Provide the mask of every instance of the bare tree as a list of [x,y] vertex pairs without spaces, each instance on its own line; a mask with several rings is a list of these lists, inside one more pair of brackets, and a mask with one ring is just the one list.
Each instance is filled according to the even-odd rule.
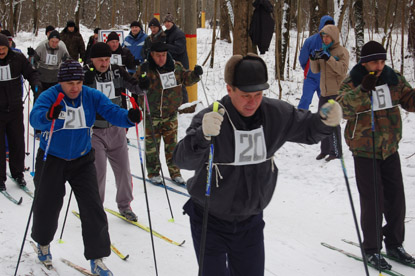
[[386,13],[385,17],[384,26],[384,34],[382,40],[382,45],[385,45],[385,42],[388,36],[389,19],[389,16],[390,8],[392,0],[388,0],[387,3]]
[[378,0],[373,0],[374,3],[373,3],[372,7],[374,7],[375,15],[375,33],[379,33],[379,7]]
[[358,62],[360,59],[360,53],[361,49],[364,44],[364,29],[363,8],[363,1],[361,0],[354,0],[353,8],[354,10],[354,14],[355,26],[354,28],[355,32],[356,52],[356,61]]
[[406,0],[402,0],[402,4],[401,9],[402,7],[401,26],[401,64],[401,73],[403,76],[405,55],[404,52],[404,45],[405,41],[404,37],[405,31],[405,18],[406,4]]
[[233,54],[238,54],[245,55],[249,52],[253,52],[254,50],[252,46],[252,43],[250,39],[248,34],[248,30],[250,25],[250,20],[252,15],[253,9],[251,5],[250,1],[240,0],[234,0],[234,17],[235,15],[234,24],[234,37],[233,50]]
[[[289,46],[290,37],[289,33],[290,29],[291,21],[290,11],[291,7],[291,0],[284,0],[282,10],[282,22],[281,43],[281,55],[280,72],[284,72],[286,62],[287,58],[287,54]],[[282,73],[281,79],[283,79],[284,81],[284,76]]]
[[75,10],[75,22],[77,26],[79,26],[80,20],[80,14],[82,13],[81,11],[82,3],[83,1],[81,0],[77,0]]
[[33,6],[33,29],[32,33],[36,35],[37,37],[39,25],[39,20],[38,16],[39,12],[38,0],[32,0]]
[[297,0],[297,40],[296,44],[294,60],[293,67],[294,71],[296,68],[296,64],[298,52],[298,50],[300,47],[299,42],[300,44],[300,35],[302,31],[301,28],[301,23],[302,25],[301,19],[302,17],[301,0]]
[[320,19],[320,14],[319,12],[321,8],[318,0],[310,0],[309,3],[310,10],[309,27],[309,33],[310,35],[318,32],[318,28]]
[[408,36],[408,48],[414,57],[415,59],[415,4],[415,0],[410,0],[408,4],[410,11],[409,19]]
[[232,42],[232,39],[230,35],[230,27],[231,23],[230,22],[230,18],[227,4],[226,0],[221,0],[220,3],[220,8],[221,6],[220,13],[220,40],[224,40],[230,43]]
[[282,73],[280,69],[281,67],[281,44],[281,12],[282,8],[281,1],[275,0],[276,2],[274,6],[274,16],[276,24],[275,25],[275,69],[276,76],[274,77],[278,80],[279,92],[279,99],[283,98],[282,97],[281,72]]
[[218,0],[214,0],[214,13],[213,20],[212,37],[212,42],[211,53],[210,68],[213,68],[214,62],[215,47],[216,39],[216,28],[217,10]]

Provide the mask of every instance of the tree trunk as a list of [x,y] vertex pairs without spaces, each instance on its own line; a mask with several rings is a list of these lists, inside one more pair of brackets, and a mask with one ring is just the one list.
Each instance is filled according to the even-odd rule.
[[391,3],[392,0],[388,0],[387,5],[385,17],[384,26],[384,35],[382,39],[382,44],[384,47],[385,43],[385,42],[388,36],[389,19],[389,15]]
[[[285,67],[287,59],[287,54],[289,46],[290,37],[289,33],[291,22],[290,12],[291,6],[291,0],[284,0],[283,5],[284,5],[282,9],[282,23],[283,21],[281,36],[281,55],[280,72],[284,72]],[[281,79],[285,80],[284,79],[284,76],[282,73]]]
[[13,6],[14,6],[13,3],[15,1],[11,0],[9,2],[9,23],[10,21],[8,28],[8,29],[13,36],[14,30],[14,19],[15,15],[14,17]]
[[240,0],[235,0],[234,5],[234,14],[235,18],[234,23],[234,37],[233,50],[233,54],[240,54],[244,56],[249,52],[253,51],[252,43],[249,37],[248,32],[251,14],[250,9],[251,4],[250,1]]
[[355,32],[356,52],[356,62],[359,62],[361,49],[364,44],[364,30],[363,9],[363,1],[361,0],[355,0],[353,5],[354,13],[355,26],[354,28]]
[[296,68],[296,64],[298,52],[298,50],[300,47],[299,43],[300,43],[301,25],[302,24],[301,19],[302,17],[301,0],[297,0],[297,40],[296,44],[294,60],[293,65],[293,70],[297,69]]
[[276,76],[274,77],[278,80],[279,92],[279,99],[283,98],[282,97],[281,75],[280,67],[281,61],[281,54],[280,56],[281,50],[281,11],[282,7],[281,6],[281,2],[276,0],[277,1],[274,6],[274,16],[276,24],[275,25],[275,70]]
[[115,27],[116,13],[117,0],[112,0],[111,16],[111,27],[113,28]]
[[216,37],[216,28],[217,10],[218,0],[214,0],[214,11],[213,20],[212,37],[212,42],[211,53],[210,68],[213,68],[214,62],[215,49]]
[[318,32],[319,22],[321,17],[319,11],[321,8],[318,0],[310,0],[309,3],[310,10],[309,29],[309,34],[310,36]]
[[[415,5],[414,0],[412,0],[407,4],[409,4],[410,14],[409,18],[408,37],[408,48],[409,50],[412,54],[415,60]],[[414,72],[415,74],[415,69]]]
[[378,0],[374,0],[374,4],[375,18],[375,33],[379,34],[379,9]]
[[228,42],[228,43],[232,43],[232,40],[230,34],[230,26],[229,28],[230,23],[230,19],[227,5],[226,0],[221,0],[220,5],[221,6],[220,13],[220,40],[224,40]]
[[79,25],[80,23],[80,17],[82,4],[82,0],[77,0],[77,2],[75,10],[75,20],[76,26],[81,26]]
[[38,14],[38,0],[32,0],[33,4],[33,31],[32,31],[35,36],[37,36],[38,32],[38,27],[39,29],[38,22],[39,21]]

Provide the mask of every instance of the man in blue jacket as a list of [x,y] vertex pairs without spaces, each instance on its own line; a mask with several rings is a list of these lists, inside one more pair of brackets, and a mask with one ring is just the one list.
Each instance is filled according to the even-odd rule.
[[321,49],[322,41],[321,37],[319,33],[322,28],[326,25],[330,24],[335,25],[334,19],[330,16],[326,15],[321,18],[319,28],[319,32],[307,38],[304,43],[300,51],[299,61],[304,71],[304,76],[303,93],[299,103],[298,108],[304,109],[308,110],[313,98],[314,92],[317,92],[318,97],[320,97],[320,73],[315,74],[311,72],[310,67],[310,62],[309,57],[313,50]]
[[[94,151],[91,147],[91,136],[92,128],[97,113],[114,125],[126,128],[133,126],[141,120],[141,113],[139,109],[125,110],[114,104],[104,94],[97,90],[83,85],[84,74],[81,66],[77,61],[67,60],[62,64],[58,73],[58,84],[50,88],[41,94],[36,102],[30,115],[30,122],[33,127],[42,131],[39,150],[37,154],[34,181],[36,189],[33,210],[33,216],[32,237],[38,245],[38,257],[41,262],[51,262],[50,244],[57,229],[59,214],[62,206],[65,193],[65,182],[68,181],[71,186],[78,203],[80,216],[82,223],[82,234],[85,248],[84,255],[91,263],[91,270],[93,274],[109,276],[114,274],[102,263],[102,258],[110,255],[110,240],[108,230],[108,223],[99,194],[94,159]],[[54,108],[53,105],[61,92],[65,95],[61,103]],[[49,142],[50,144],[46,161],[43,157]],[[55,121],[53,133],[49,132],[53,121]]]
[[[145,41],[146,37],[147,39],[147,34],[144,33],[143,30],[142,24],[138,21],[133,21],[130,25],[131,30],[129,34],[125,39],[124,42],[124,46],[128,48],[133,55],[135,59],[134,62],[137,67],[139,65],[144,61],[145,57],[142,57],[142,51]],[[135,70],[128,69],[128,73],[134,74]]]

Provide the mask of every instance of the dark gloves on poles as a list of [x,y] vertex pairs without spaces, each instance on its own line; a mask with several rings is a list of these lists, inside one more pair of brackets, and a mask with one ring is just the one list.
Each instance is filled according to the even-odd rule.
[[140,89],[144,90],[148,90],[150,86],[150,81],[147,75],[141,75],[139,78],[139,85]]
[[63,108],[63,106],[61,105],[54,106],[52,105],[49,109],[46,115],[47,117],[47,119],[51,120],[58,119],[60,113]]
[[374,90],[375,90],[377,79],[378,77],[374,74],[371,72],[363,77],[361,85],[361,90],[364,92],[368,92]]
[[29,57],[33,57],[35,54],[35,50],[31,47],[30,46],[27,50],[27,53]]
[[140,70],[141,74],[145,74],[144,73],[148,72],[149,68],[149,64],[147,60],[143,62],[140,66]]
[[84,79],[83,83],[86,85],[88,85],[93,84],[95,79],[95,75],[96,75],[94,71],[94,68],[90,68],[90,69],[86,71],[84,75]]
[[194,70],[193,70],[195,75],[199,77],[200,76],[203,74],[203,68],[201,66],[197,65],[195,65]]
[[142,119],[142,114],[140,109],[134,109],[132,108],[128,110],[128,118],[131,122],[135,123],[139,123]]

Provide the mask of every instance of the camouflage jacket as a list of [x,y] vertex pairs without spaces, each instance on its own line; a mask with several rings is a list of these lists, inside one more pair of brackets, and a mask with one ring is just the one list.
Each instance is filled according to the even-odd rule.
[[[373,152],[371,118],[371,100],[368,93],[361,90],[361,84],[363,77],[369,72],[359,62],[351,71],[349,75],[343,82],[340,88],[338,100],[343,109],[343,117],[347,119],[347,123],[344,135],[347,143],[354,156],[373,158]],[[374,111],[375,137],[375,144],[376,158],[384,160],[398,150],[398,144],[402,136],[402,123],[399,106],[410,112],[415,112],[415,90],[411,87],[403,76],[386,65],[383,71],[379,77],[376,86],[387,84],[390,90],[392,104],[392,108]]]
[[[201,79],[192,71],[186,70],[181,63],[173,60],[170,54],[168,54],[166,64],[162,67],[160,67],[155,63],[150,54],[148,55],[149,69],[147,75],[150,80],[150,86],[147,93],[147,96],[150,108],[151,116],[159,118],[166,118],[176,116],[178,109],[182,103],[182,86],[189,86],[196,83]],[[167,89],[163,89],[163,87],[160,74],[170,73],[168,72],[174,72],[175,80],[177,86]],[[141,74],[141,66],[139,66],[136,73],[133,76],[138,79]],[[143,97],[139,97],[139,101],[142,108]]]

